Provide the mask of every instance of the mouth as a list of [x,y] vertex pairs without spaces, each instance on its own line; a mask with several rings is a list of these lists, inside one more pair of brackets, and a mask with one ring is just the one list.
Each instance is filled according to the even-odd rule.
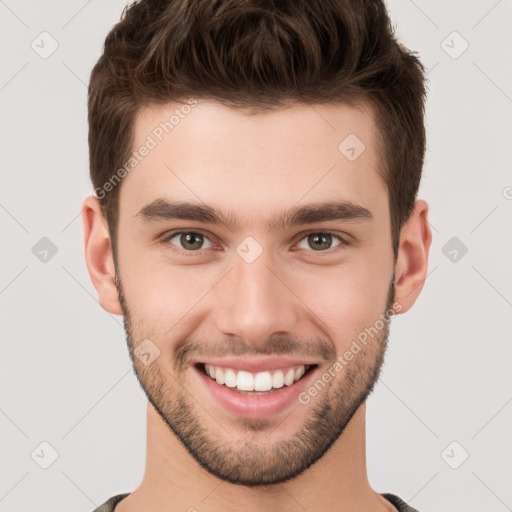
[[201,372],[219,385],[224,386],[237,393],[255,396],[260,396],[275,392],[282,388],[291,386],[302,379],[314,369],[317,365],[306,364],[291,366],[279,369],[256,372],[252,372],[226,367],[203,363],[198,363],[196,366]]
[[220,364],[221,361],[195,363],[192,367],[199,381],[199,386],[204,386],[206,395],[213,399],[212,405],[220,406],[223,410],[238,417],[254,418],[271,416],[280,413],[293,406],[301,403],[298,399],[300,393],[306,390],[315,377],[319,364],[301,364],[297,361],[275,361],[266,365],[247,361],[243,363],[239,360],[231,360],[228,365]]

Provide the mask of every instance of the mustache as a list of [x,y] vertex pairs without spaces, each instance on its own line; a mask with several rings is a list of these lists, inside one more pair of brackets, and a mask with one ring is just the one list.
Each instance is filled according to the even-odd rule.
[[204,340],[195,340],[185,339],[177,343],[174,349],[174,368],[179,371],[187,367],[191,361],[203,358],[219,358],[229,356],[248,356],[259,355],[274,356],[281,355],[320,359],[327,361],[336,360],[337,353],[334,345],[322,339],[307,341],[299,341],[291,336],[283,335],[274,335],[264,343],[256,345],[248,344],[239,338],[228,337],[216,342]]

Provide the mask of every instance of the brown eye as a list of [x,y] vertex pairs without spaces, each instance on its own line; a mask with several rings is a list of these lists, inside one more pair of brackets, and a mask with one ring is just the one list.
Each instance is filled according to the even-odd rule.
[[[199,233],[190,231],[191,232],[181,232],[175,233],[166,239],[170,242],[174,245],[177,245],[179,249],[193,252],[198,251],[212,246],[211,242],[203,235]],[[209,242],[210,246],[204,247],[205,240]],[[177,239],[178,243],[171,242],[173,239]]]
[[[301,248],[312,249],[315,251],[325,251],[343,243],[341,237],[329,232],[319,232],[315,233],[311,233],[305,236],[301,241],[306,239],[308,247],[303,247]],[[336,239],[340,242],[332,246],[333,239]]]

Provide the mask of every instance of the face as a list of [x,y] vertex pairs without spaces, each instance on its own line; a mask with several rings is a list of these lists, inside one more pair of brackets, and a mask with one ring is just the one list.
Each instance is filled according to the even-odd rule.
[[377,380],[387,342],[390,312],[394,296],[394,268],[387,189],[379,173],[383,171],[371,112],[344,106],[295,106],[270,112],[251,115],[203,100],[181,115],[168,134],[158,129],[180,105],[159,106],[141,111],[136,121],[134,150],[144,145],[151,148],[124,179],[120,190],[117,256],[117,282],[129,348],[137,378],[157,413],[200,465],[219,478],[243,485],[275,484],[297,476],[322,457],[339,437]]

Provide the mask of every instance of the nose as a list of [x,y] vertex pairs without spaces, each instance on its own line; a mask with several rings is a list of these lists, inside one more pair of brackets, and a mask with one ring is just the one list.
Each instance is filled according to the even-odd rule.
[[216,293],[215,298],[217,311],[216,320],[218,329],[226,335],[239,337],[248,345],[256,346],[263,344],[273,335],[290,335],[297,326],[299,315],[300,301],[289,282],[291,276],[286,276],[264,251],[255,261],[250,264],[236,254],[233,259],[233,267],[215,289]]

